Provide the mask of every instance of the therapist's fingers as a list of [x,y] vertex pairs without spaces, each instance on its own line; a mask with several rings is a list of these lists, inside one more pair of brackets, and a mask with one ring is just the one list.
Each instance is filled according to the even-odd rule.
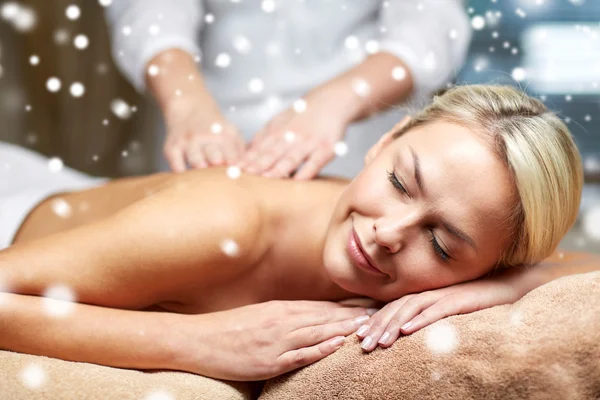
[[208,167],[208,162],[204,154],[204,143],[200,137],[197,135],[192,137],[187,145],[185,153],[188,164],[193,168],[204,168]]
[[271,139],[265,140],[265,146],[261,148],[258,156],[254,163],[251,164],[247,167],[250,173],[262,174],[273,168],[273,166],[277,163],[288,153],[292,150],[290,143],[285,141],[281,136],[277,137],[272,135]]
[[213,166],[222,165],[224,160],[223,152],[220,143],[210,142],[203,145],[204,153],[209,165]]
[[293,178],[296,180],[308,180],[313,178],[318,175],[319,171],[332,159],[334,154],[333,149],[329,146],[318,146],[315,151],[311,153],[309,158],[299,170],[299,171],[295,173]]
[[306,143],[298,143],[293,146],[274,166],[263,174],[264,176],[268,177],[287,178],[294,171],[309,157],[312,147]]
[[163,153],[168,163],[170,168],[175,172],[184,172],[186,169],[184,154],[183,140],[179,138],[175,139],[167,139],[163,148]]

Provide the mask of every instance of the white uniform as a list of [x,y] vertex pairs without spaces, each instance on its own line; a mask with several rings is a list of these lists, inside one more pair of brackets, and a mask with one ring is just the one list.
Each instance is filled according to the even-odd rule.
[[[146,65],[155,55],[168,48],[179,48],[201,57],[201,69],[207,86],[228,119],[238,127],[247,141],[277,113],[314,87],[329,80],[362,61],[371,52],[379,50],[392,53],[404,62],[413,76],[415,89],[411,100],[419,104],[433,92],[452,80],[465,58],[471,35],[470,25],[461,0],[238,0],[113,0],[106,13],[111,31],[113,56],[121,72],[141,93],[145,88],[144,78]],[[349,127],[345,140],[348,146],[348,153],[332,162],[321,172],[352,177],[361,170],[366,151],[386,131],[402,118],[403,111],[393,110]],[[163,158],[160,169],[169,168]],[[162,160],[162,147],[157,153]]]

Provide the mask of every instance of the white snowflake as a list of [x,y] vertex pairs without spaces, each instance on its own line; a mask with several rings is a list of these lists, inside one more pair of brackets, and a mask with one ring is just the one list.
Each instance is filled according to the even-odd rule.
[[349,36],[345,38],[345,47],[348,49],[353,50],[358,48],[360,44],[358,39],[356,36],[352,35]]
[[212,124],[210,128],[211,132],[216,135],[220,134],[223,130],[223,128],[222,124],[216,122]]
[[583,230],[586,235],[591,239],[595,241],[600,241],[600,205],[595,205],[597,206],[592,207],[584,214],[583,223]]
[[206,23],[208,24],[212,24],[214,21],[214,15],[210,13],[207,13],[204,18]]
[[221,242],[221,249],[227,256],[232,257],[236,257],[239,253],[239,247],[237,243],[234,240],[230,239],[226,239]]
[[24,385],[31,389],[36,389],[43,385],[46,382],[47,378],[45,370],[39,365],[35,364],[30,364],[21,370],[20,377],[21,380]]
[[147,70],[149,75],[155,77],[153,76],[157,76],[159,74],[160,70],[158,66],[154,64],[150,64]]
[[11,21],[17,16],[19,12],[21,7],[19,3],[13,2],[7,2],[2,5],[2,7],[0,13],[3,19],[7,21]]
[[71,313],[75,307],[75,294],[70,288],[64,285],[55,285],[48,288],[43,295],[44,296],[43,303],[47,313],[51,316],[58,317],[62,317]]
[[153,24],[149,27],[148,31],[150,35],[155,36],[159,34],[160,32],[160,26],[156,24]]
[[289,143],[293,143],[294,142],[296,138],[296,134],[292,131],[286,131],[284,134],[284,140]]
[[112,4],[112,0],[98,0],[98,2],[101,6],[106,7],[110,6]]
[[70,88],[70,92],[72,96],[77,98],[82,96],[85,92],[85,88],[83,84],[79,82],[75,82],[71,84]]
[[132,32],[132,30],[131,26],[127,25],[126,25],[122,27],[122,34],[125,36],[130,36]]
[[365,79],[359,78],[355,78],[352,82],[352,88],[353,90],[358,96],[363,97],[367,97],[371,93],[371,89],[370,85]]
[[35,55],[31,55],[29,59],[30,64],[35,66],[39,64],[40,60],[39,56]]
[[263,0],[261,4],[261,6],[262,10],[266,13],[271,13],[275,10],[276,6],[276,4],[274,0]]
[[114,115],[123,120],[127,119],[131,117],[131,109],[128,103],[118,97],[117,99],[112,100],[110,106],[112,111]]
[[87,36],[83,34],[78,34],[74,39],[73,43],[76,48],[80,50],[86,49],[87,48],[89,44],[89,40]]
[[20,7],[18,12],[11,22],[16,30],[20,32],[28,32],[32,30],[36,24],[37,20],[37,16],[35,12],[31,7]]
[[399,81],[403,80],[405,79],[407,74],[405,68],[401,66],[397,66],[392,69],[392,76],[394,80]]
[[51,173],[55,173],[60,171],[62,170],[64,166],[63,162],[60,158],[56,157],[53,157],[49,159],[48,164],[48,168]]
[[242,35],[237,35],[233,40],[233,45],[236,50],[240,53],[242,54],[246,54],[250,52],[252,47],[251,43],[248,38]]
[[348,151],[348,147],[346,143],[342,141],[338,141],[340,142],[335,143],[334,148],[334,153],[338,156],[340,157],[346,155]]
[[76,20],[80,17],[81,13],[81,12],[80,8],[76,5],[70,5],[66,8],[65,13],[66,17],[70,20]]
[[302,113],[306,111],[307,107],[307,102],[303,99],[297,99],[293,104],[293,109],[298,113]]
[[458,31],[455,29],[451,29],[449,32],[449,37],[454,40],[454,39],[458,38]]
[[374,54],[380,51],[380,45],[379,41],[375,40],[369,40],[365,45],[365,49],[368,54]]
[[261,93],[264,89],[264,84],[262,80],[258,78],[254,78],[249,81],[248,85],[248,89],[253,93]]
[[241,171],[240,167],[236,166],[229,166],[226,171],[227,177],[234,180],[239,178],[241,175]]
[[513,69],[511,74],[513,79],[518,82],[523,81],[526,77],[526,72],[524,68],[518,67]]
[[175,400],[175,397],[166,391],[154,391],[149,394],[143,399],[146,400]]
[[62,218],[68,218],[72,216],[72,209],[69,203],[65,200],[61,198],[57,198],[59,199],[54,199],[51,204],[51,207],[54,213],[58,216]]
[[221,68],[225,68],[229,66],[231,62],[231,58],[229,54],[225,53],[221,53],[219,54],[218,54],[215,60],[215,65]]
[[471,24],[474,30],[480,30],[484,28],[486,23],[485,18],[479,15],[475,15],[471,20]]
[[62,84],[60,80],[56,77],[51,77],[47,80],[46,85],[46,87],[48,91],[53,92],[58,92],[61,88]]
[[430,326],[426,328],[425,339],[428,349],[433,353],[448,353],[454,351],[458,344],[457,334],[455,328],[446,322],[442,321]]

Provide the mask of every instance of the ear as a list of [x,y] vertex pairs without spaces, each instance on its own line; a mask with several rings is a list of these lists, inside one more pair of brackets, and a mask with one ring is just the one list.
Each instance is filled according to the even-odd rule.
[[410,116],[406,116],[390,130],[381,137],[376,144],[372,146],[365,157],[364,161],[366,165],[370,164],[373,159],[378,156],[383,149],[390,143],[393,141],[393,137],[395,133],[401,129],[410,122],[411,118]]

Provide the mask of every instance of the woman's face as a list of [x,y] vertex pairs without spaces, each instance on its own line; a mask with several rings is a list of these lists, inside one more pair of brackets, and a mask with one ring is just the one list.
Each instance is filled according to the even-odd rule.
[[[376,147],[375,156],[343,192],[335,209],[328,229],[324,252],[324,266],[332,280],[345,290],[387,302],[407,294],[446,286],[478,278],[491,270],[510,240],[509,228],[504,224],[516,199],[508,170],[482,138],[465,127],[445,122],[436,122],[423,126],[413,128],[397,139],[391,140],[392,131],[384,135]],[[371,269],[373,264],[379,271]]]

